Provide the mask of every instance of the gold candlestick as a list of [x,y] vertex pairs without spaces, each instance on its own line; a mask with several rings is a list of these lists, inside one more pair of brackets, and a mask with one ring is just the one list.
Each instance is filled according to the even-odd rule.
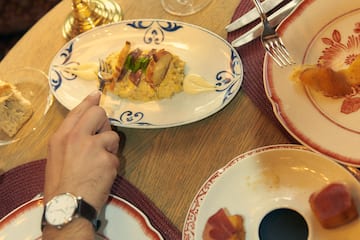
[[122,12],[120,6],[113,0],[72,0],[72,11],[67,18],[64,24],[63,29],[63,36],[68,40],[73,38],[79,34],[98,26],[109,23],[118,22],[122,20]]

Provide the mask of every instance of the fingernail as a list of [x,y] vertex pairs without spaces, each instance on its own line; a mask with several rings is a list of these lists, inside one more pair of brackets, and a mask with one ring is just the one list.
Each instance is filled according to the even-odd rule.
[[101,91],[100,90],[96,90],[92,92],[88,95],[91,96],[96,96],[101,95]]

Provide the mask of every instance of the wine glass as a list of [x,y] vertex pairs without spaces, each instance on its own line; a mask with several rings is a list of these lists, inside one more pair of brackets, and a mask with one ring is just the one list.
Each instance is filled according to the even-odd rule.
[[162,7],[168,12],[171,14],[179,16],[184,16],[193,14],[201,10],[209,4],[212,0],[161,0]]

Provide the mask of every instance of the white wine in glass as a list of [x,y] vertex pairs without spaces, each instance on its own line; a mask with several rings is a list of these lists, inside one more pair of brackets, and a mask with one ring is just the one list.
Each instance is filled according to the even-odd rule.
[[212,0],[161,0],[162,7],[168,12],[171,14],[179,16],[184,16],[193,14],[200,11],[201,10],[207,6]]

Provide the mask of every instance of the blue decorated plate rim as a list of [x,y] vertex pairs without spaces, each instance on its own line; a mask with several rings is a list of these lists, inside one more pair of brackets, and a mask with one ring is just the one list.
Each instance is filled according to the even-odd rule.
[[[215,103],[210,103],[203,97],[207,94],[200,94],[196,96],[191,96],[183,93],[175,95],[174,98],[144,103],[133,102],[121,99],[121,107],[116,107],[122,110],[107,112],[112,125],[131,128],[159,128],[172,127],[187,124],[201,120],[219,111],[227,105],[235,96],[240,89],[243,78],[243,67],[241,59],[238,53],[227,41],[217,34],[200,26],[185,22],[162,19],[134,19],[132,20],[126,20],[116,23],[100,26],[81,34],[68,42],[62,47],[54,57],[50,65],[49,72],[49,84],[52,92],[57,100],[69,110],[79,103],[87,94],[91,92],[89,88],[85,90],[81,97],[77,96],[82,89],[72,90],[72,88],[78,88],[80,84],[72,87],[66,86],[67,90],[62,86],[58,87],[56,77],[60,77],[60,73],[55,71],[55,65],[64,64],[77,60],[71,57],[75,55],[81,59],[87,53],[81,54],[76,52],[78,44],[80,47],[83,41],[97,37],[112,41],[111,35],[120,31],[129,32],[133,34],[129,37],[117,36],[113,38],[128,38],[139,37],[142,32],[143,36],[143,45],[156,46],[163,45],[181,51],[173,46],[186,46],[191,46],[192,41],[196,41],[196,36],[185,39],[180,33],[176,32],[180,29],[186,29],[186,31],[193,31],[203,38],[201,44],[196,45],[195,51],[203,45],[207,46],[208,42],[224,50],[228,51],[225,55],[215,60],[207,59],[202,66],[197,68],[206,68],[207,63],[216,64],[227,66],[212,75],[216,81],[222,81],[231,79],[231,84],[221,92],[212,92],[217,100]],[[166,37],[171,38],[172,34],[177,37],[178,34],[184,38],[176,42],[167,41]],[[157,35],[159,43],[156,43],[154,39],[145,38],[145,34],[149,33]],[[94,46],[82,46],[81,50],[85,51],[94,50]],[[65,97],[59,94],[61,87],[63,92],[71,91],[73,95],[66,93],[68,96]],[[191,56],[194,48],[190,51],[183,51],[187,57]],[[187,104],[188,101],[197,103],[199,99],[203,100],[197,105]],[[209,49],[210,54],[220,52],[216,49]],[[92,60],[105,56],[94,55]],[[202,69],[207,74],[211,69]],[[95,80],[91,89],[94,90],[96,81]],[[194,113],[194,108],[201,109]],[[177,113],[179,106],[180,103],[180,113]],[[73,80],[80,80],[75,77]],[[208,95],[207,98],[214,98]],[[104,33],[109,35],[104,37]],[[187,107],[192,109],[188,111]],[[175,109],[173,113],[171,109]],[[226,62],[222,61],[224,58]],[[171,107],[172,102],[174,106]]]

